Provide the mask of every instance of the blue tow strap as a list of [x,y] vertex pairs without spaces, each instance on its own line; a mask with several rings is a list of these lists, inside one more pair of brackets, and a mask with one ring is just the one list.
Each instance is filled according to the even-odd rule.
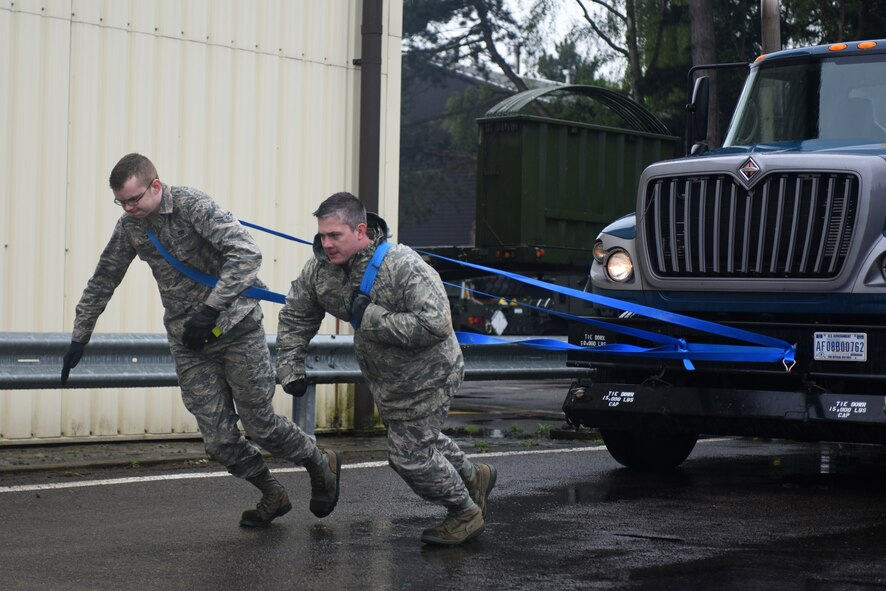
[[[368,297],[375,281],[379,270],[384,259],[387,253],[393,245],[389,242],[385,241],[379,244],[375,252],[369,262],[364,272],[359,291]],[[360,327],[351,320],[351,324],[355,331]]]
[[[528,339],[520,341],[511,341],[474,333],[456,331],[459,343],[469,345],[492,344],[515,344],[544,350],[577,350],[629,356],[643,356],[667,359],[681,359],[688,370],[694,369],[691,361],[775,362],[781,361],[789,371],[795,361],[796,346],[780,339],[708,321],[556,285],[502,270],[457,260],[421,250],[415,249],[419,253],[463,266],[502,276],[550,291],[695,330],[751,343],[752,345],[693,344],[679,338],[589,318],[576,316],[521,303],[519,305],[565,318],[660,344],[660,346],[647,348],[626,344],[618,344],[584,347],[552,339]],[[219,279],[185,265],[170,254],[154,234],[148,231],[147,235],[165,260],[187,277],[210,288],[215,287]],[[392,244],[386,241],[380,243],[368,265],[361,282],[360,291],[368,296],[384,258]],[[240,295],[285,304],[286,295],[252,286]],[[314,243],[283,233],[240,220],[242,225],[310,246]]]
[[[202,272],[187,266],[173,256],[162,244],[157,237],[151,231],[145,231],[154,245],[167,262],[184,275],[188,277],[196,282],[211,288],[215,287],[220,278]],[[286,295],[253,286],[244,291],[241,295],[256,299],[260,299],[285,304]]]
[[[683,359],[686,369],[693,370],[691,360],[755,361],[764,362],[781,360],[788,369],[794,365],[796,347],[784,340],[700,319],[590,293],[537,280],[517,274],[450,258],[416,249],[419,253],[463,266],[510,278],[523,283],[590,302],[625,311],[695,330],[751,343],[757,346],[720,345],[708,344],[690,345],[680,339],[665,346],[647,349],[638,348],[633,352],[625,353],[621,345],[608,345],[597,347],[581,347],[580,350],[622,354]],[[625,328],[610,324],[605,328],[626,334]],[[575,345],[564,346],[562,342],[558,348],[569,349]],[[584,322],[588,320],[572,316],[576,320]],[[489,339],[493,337],[479,336]]]

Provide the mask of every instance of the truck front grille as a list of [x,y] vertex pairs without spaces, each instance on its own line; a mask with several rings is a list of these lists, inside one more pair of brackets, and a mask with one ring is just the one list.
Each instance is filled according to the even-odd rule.
[[846,258],[855,226],[858,201],[859,183],[856,175],[844,173],[789,173],[770,173],[748,191],[729,175],[696,176],[661,178],[650,181],[646,188],[641,222],[649,257],[657,277],[676,277],[832,278],[839,274]]

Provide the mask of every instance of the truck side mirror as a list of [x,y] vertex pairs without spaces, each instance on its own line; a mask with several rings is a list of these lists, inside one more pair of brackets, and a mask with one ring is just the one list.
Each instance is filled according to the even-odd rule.
[[687,107],[689,112],[690,130],[689,140],[695,145],[692,146],[691,153],[702,153],[707,150],[704,142],[707,136],[708,124],[709,98],[709,76],[701,76],[695,81],[690,104]]

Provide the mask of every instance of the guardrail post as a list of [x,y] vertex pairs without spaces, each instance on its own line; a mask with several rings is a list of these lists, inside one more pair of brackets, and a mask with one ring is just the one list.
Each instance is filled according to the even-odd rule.
[[293,398],[293,420],[301,430],[311,437],[315,439],[316,407],[316,385],[309,382],[306,393],[302,396]]
[[356,383],[355,388],[354,411],[354,428],[358,433],[369,431],[374,427],[374,403],[373,398],[368,386],[364,383]]

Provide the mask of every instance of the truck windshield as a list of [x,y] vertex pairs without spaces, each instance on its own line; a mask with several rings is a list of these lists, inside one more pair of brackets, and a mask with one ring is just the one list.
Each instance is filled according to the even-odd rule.
[[834,145],[870,144],[886,142],[886,56],[872,54],[863,56],[832,58],[814,61],[787,61],[767,66],[764,62],[750,73],[737,106],[724,147],[812,140],[831,140]]

